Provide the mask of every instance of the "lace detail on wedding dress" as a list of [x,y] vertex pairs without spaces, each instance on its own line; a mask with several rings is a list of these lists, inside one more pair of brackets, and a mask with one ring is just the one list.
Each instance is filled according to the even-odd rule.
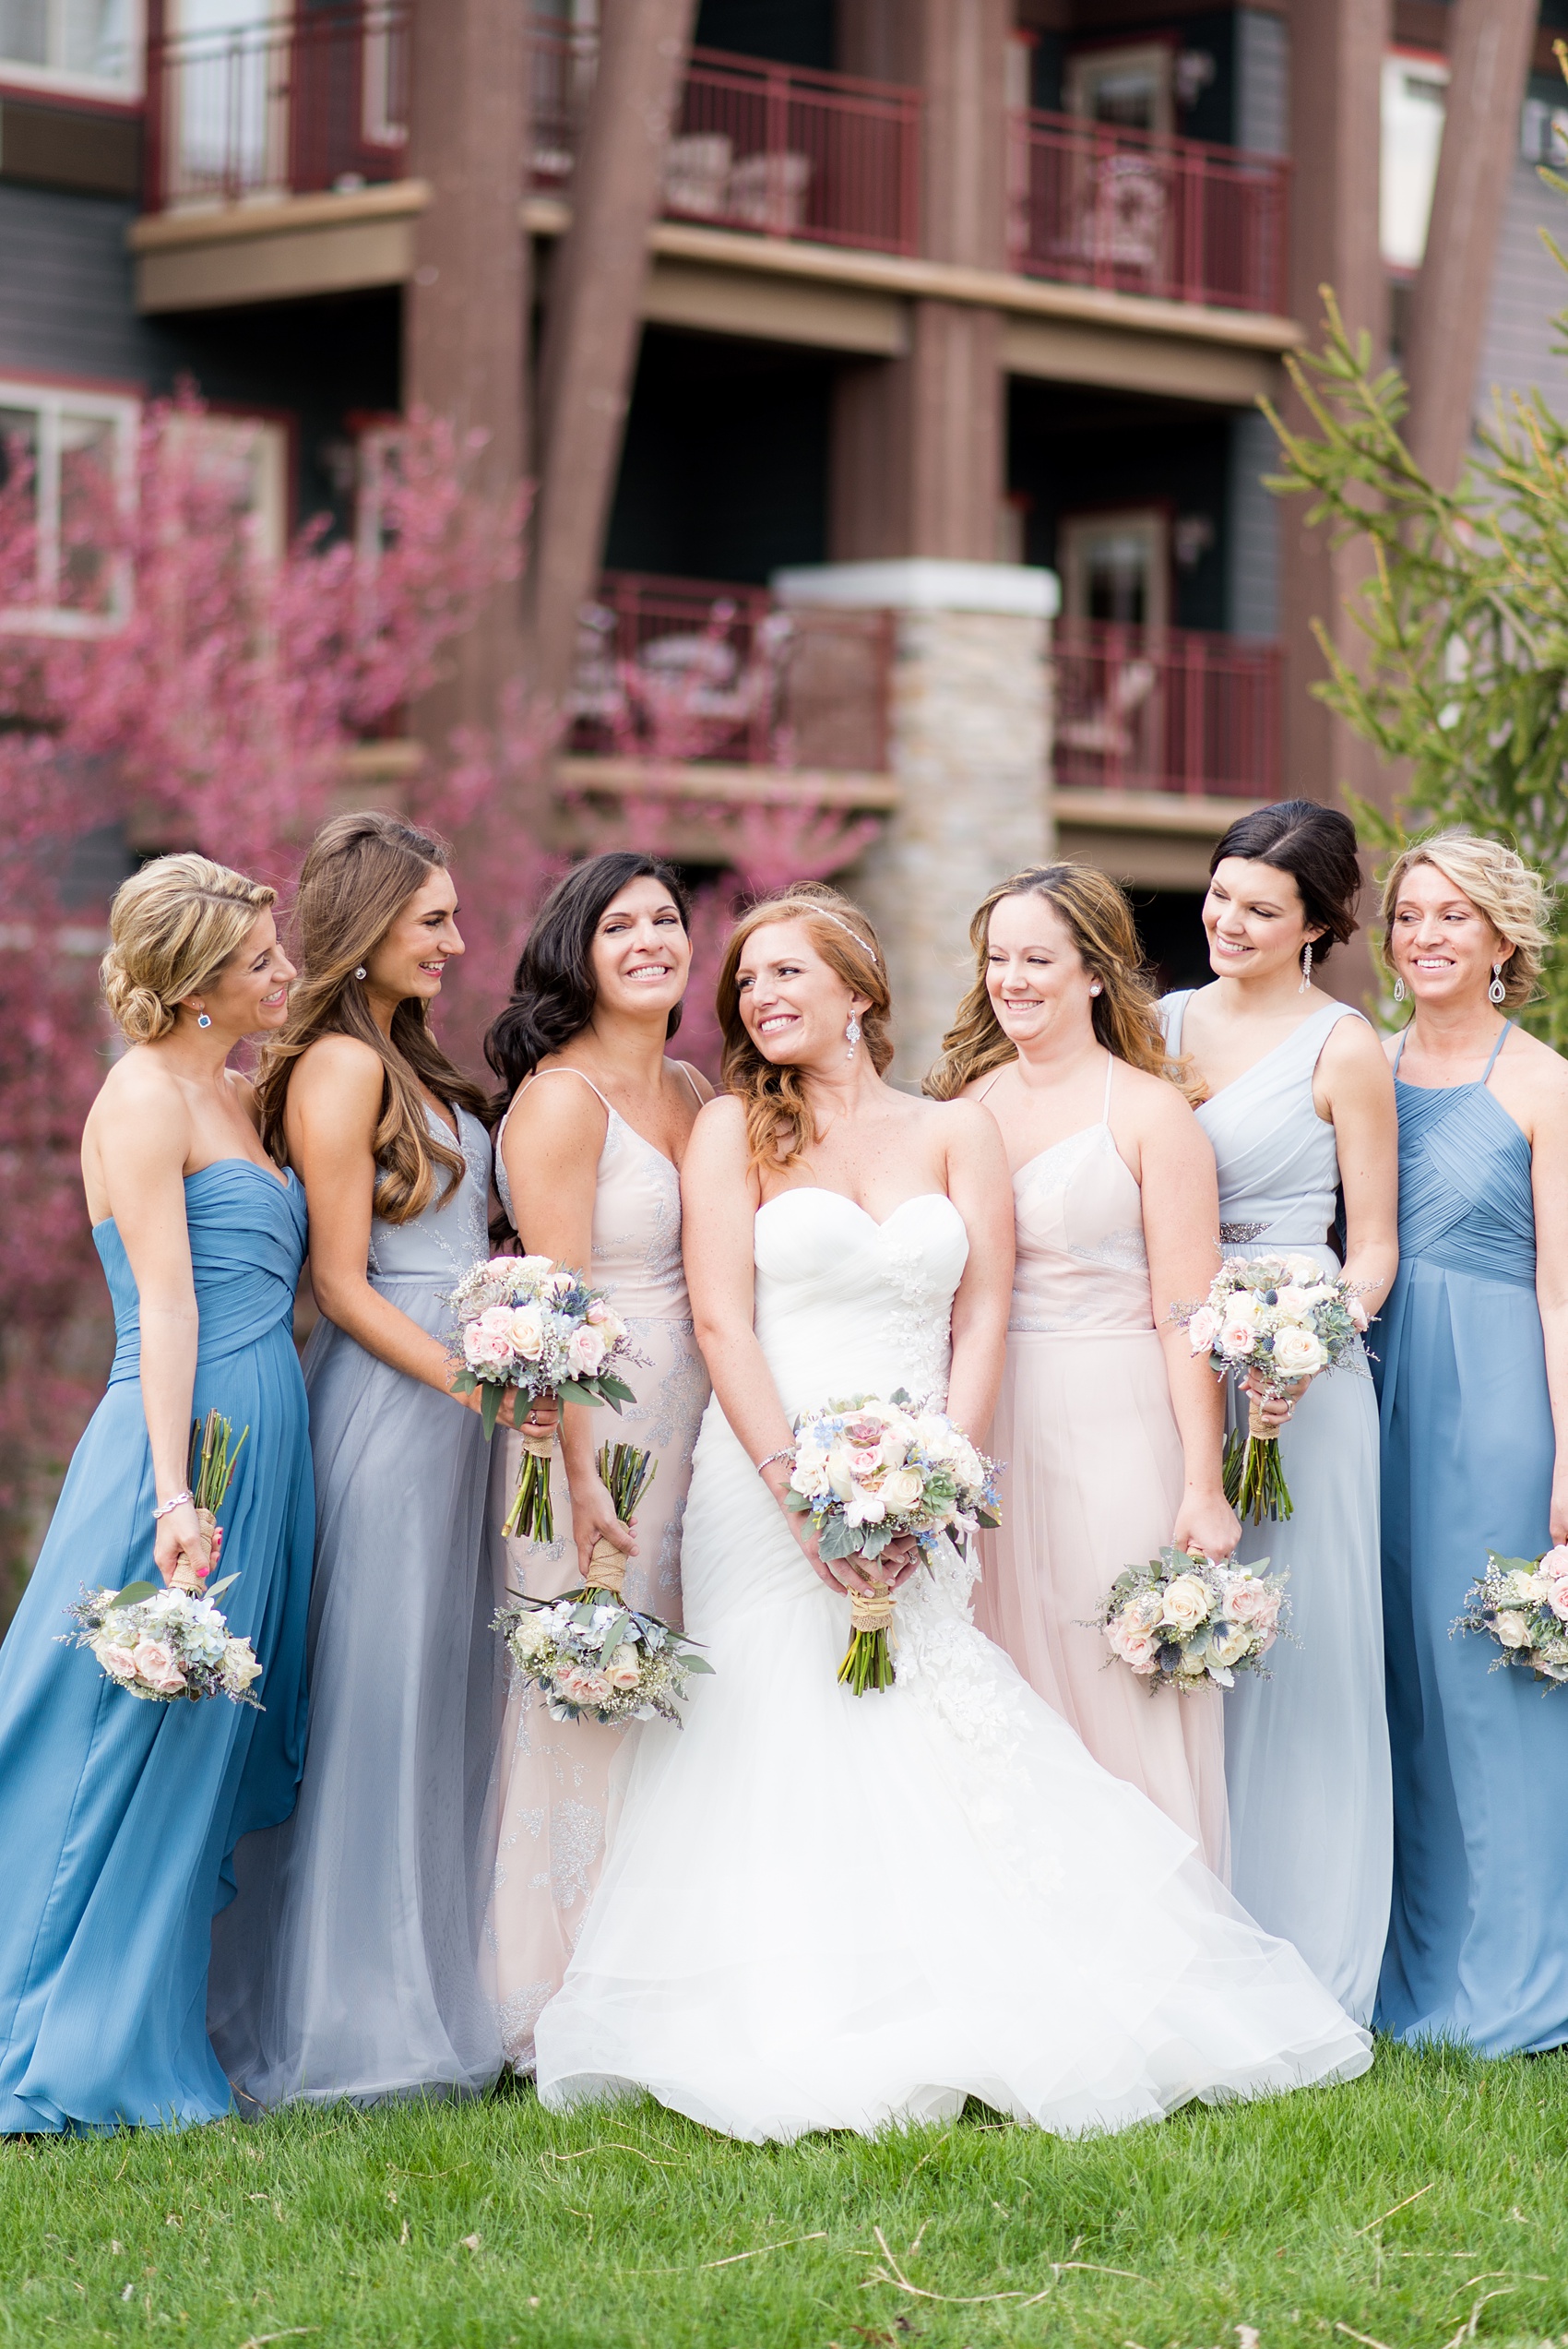
[[917,1402],[944,1399],[950,1359],[950,1299],[933,1293],[927,1253],[918,1245],[891,1238],[884,1226],[882,1252],[885,1282],[897,1300],[886,1311],[885,1327],[901,1362],[909,1364],[900,1382]]

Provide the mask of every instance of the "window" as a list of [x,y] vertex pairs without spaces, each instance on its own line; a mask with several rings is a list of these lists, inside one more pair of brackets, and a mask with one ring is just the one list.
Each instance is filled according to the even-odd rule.
[[134,399],[0,381],[0,489],[19,487],[37,530],[36,598],[0,616],[6,627],[59,634],[91,634],[124,616],[127,586],[122,570],[92,539],[92,520],[106,500],[129,495],[138,404]]
[[1113,623],[1136,628],[1163,629],[1169,622],[1170,557],[1169,519],[1163,509],[1152,508],[1064,517],[1060,526],[1064,616],[1072,620]]
[[1162,42],[1079,53],[1069,59],[1066,77],[1066,111],[1114,127],[1168,135],[1173,131],[1172,50]]
[[285,553],[289,532],[289,429],[282,421],[208,412],[196,417],[175,419],[171,435],[175,451],[190,450],[197,481],[222,493],[239,530],[246,533],[253,554],[265,561],[277,562]]
[[1417,271],[1423,257],[1444,123],[1448,66],[1442,55],[1394,51],[1384,60],[1381,105],[1382,127],[1380,224],[1382,256],[1392,268],[1406,272]]
[[133,97],[139,93],[141,66],[141,16],[139,0],[0,0],[0,80],[31,86],[79,90],[88,95]]

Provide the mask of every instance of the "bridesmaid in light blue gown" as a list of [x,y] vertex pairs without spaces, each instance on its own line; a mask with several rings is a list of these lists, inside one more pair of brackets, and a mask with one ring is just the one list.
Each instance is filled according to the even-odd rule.
[[[114,1306],[117,1343],[107,1392],[77,1449],[39,1561],[0,1656],[0,2132],[75,2132],[210,2121],[234,2107],[204,2024],[212,1916],[233,1891],[230,1860],[238,1838],[291,1810],[304,1745],[303,1648],[314,1520],[305,1401],[291,1325],[306,1232],[303,1192],[264,1157],[250,1088],[224,1066],[241,1038],[281,1026],[292,971],[275,940],[271,892],[198,855],[160,859],[122,888],[113,908],[104,990],[129,1043],[89,1113],[81,1158],[94,1238]],[[226,1699],[143,1701],[111,1682],[89,1653],[58,1643],[81,1587],[155,1579],[196,1588],[212,1560],[185,1483],[192,1419],[214,1407],[248,1434],[224,1509],[223,1571],[238,1575],[220,1604],[260,1659],[259,1711]]]
[[1541,885],[1513,852],[1496,843],[1447,833],[1410,850],[1393,867],[1384,894],[1389,956],[1399,990],[1415,997],[1413,1022],[1392,1045],[1400,1125],[1400,1271],[1375,1332],[1383,1426],[1384,1561],[1389,1704],[1395,1761],[1396,1860],[1392,1922],[1378,1998],[1377,2025],[1404,2040],[1456,2039],[1491,2057],[1568,2043],[1568,1699],[1515,1667],[1497,1671],[1491,1640],[1450,1633],[1488,1552],[1533,1558],[1568,1537],[1568,1483],[1562,1414],[1568,1402],[1568,1066],[1504,1016],[1531,996],[1544,945]]
[[265,1131],[312,1186],[311,1270],[321,1318],[306,1351],[319,1523],[309,1630],[311,1735],[296,1816],[238,1854],[239,1896],[215,1939],[209,2024],[236,2090],[254,2105],[480,2093],[500,2071],[499,2032],[480,1984],[476,1938],[483,1891],[480,1830],[493,1740],[492,1596],[480,1576],[489,1459],[476,1400],[452,1397],[448,1292],[487,1251],[491,1153],[481,1091],[442,1054],[427,1018],[448,961],[464,950],[441,843],[395,817],[369,812],[335,818],[316,836],[302,873],[296,912],[303,973],[286,1029],[265,1059],[260,1080]]
[[[1379,1574],[1377,1407],[1362,1359],[1297,1388],[1279,1437],[1281,1462],[1295,1508],[1289,1520],[1244,1526],[1239,1556],[1289,1568],[1293,1643],[1281,1641],[1268,1657],[1271,1678],[1243,1677],[1224,1701],[1234,1894],[1265,1928],[1292,1942],[1347,2012],[1370,2021],[1387,1923],[1392,1853],[1390,1765],[1384,1694]],[[1330,1235],[1342,1183],[1348,1240],[1344,1267],[1374,1311],[1396,1267],[1396,1134],[1392,1091],[1376,1040],[1360,1014],[1311,986],[1312,965],[1351,934],[1360,877],[1353,828],[1339,812],[1300,801],[1262,810],[1233,826],[1216,849],[1204,913],[1218,984],[1166,998],[1167,1034],[1209,1091],[1197,1114],[1218,1162],[1222,1244],[1235,1256],[1281,1252],[1306,1257],[1328,1274],[1342,1269]]]

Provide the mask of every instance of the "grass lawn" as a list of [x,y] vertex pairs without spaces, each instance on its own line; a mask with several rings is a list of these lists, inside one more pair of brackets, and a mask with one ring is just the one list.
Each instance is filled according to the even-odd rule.
[[1398,2349],[1568,2341],[1568,2056],[1485,2065],[1456,2055],[1382,2050],[1372,2073],[1350,2086],[1223,2112],[1196,2109],[1118,2138],[1071,2145],[971,2111],[952,2128],[761,2150],[716,2138],[647,2104],[557,2120],[523,2091],[475,2106],[287,2115],[259,2126],[0,2146],[0,2343],[175,2340],[242,2349],[276,2342],[555,2349],[561,2344],[815,2349],[992,2349],[992,2344],[1109,2344],[1111,2349],[1342,2349],[1356,2339]]

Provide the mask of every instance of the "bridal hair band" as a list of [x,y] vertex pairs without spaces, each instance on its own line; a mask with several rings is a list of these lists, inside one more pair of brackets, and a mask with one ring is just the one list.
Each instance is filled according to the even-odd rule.
[[820,903],[807,900],[802,900],[802,912],[817,914],[833,922],[853,939],[877,968],[881,968],[879,958],[874,948],[853,929],[852,925],[837,913]]

